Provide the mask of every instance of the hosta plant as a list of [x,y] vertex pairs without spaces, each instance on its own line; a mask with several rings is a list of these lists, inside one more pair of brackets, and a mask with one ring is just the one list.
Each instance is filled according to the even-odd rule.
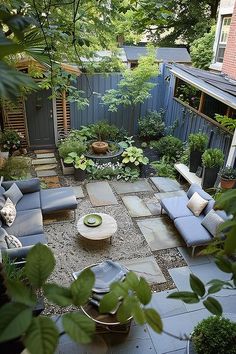
[[147,165],[149,161],[149,159],[143,155],[143,150],[140,148],[136,148],[138,147],[130,146],[132,147],[128,147],[122,154],[123,160],[122,158],[122,163],[127,164],[129,164],[130,163],[135,165],[136,166],[143,164],[143,165]]
[[84,155],[79,156],[74,152],[70,152],[72,153],[69,153],[67,158],[64,161],[65,163],[70,164],[72,163],[75,169],[80,169],[84,171],[90,166],[93,166],[94,164],[94,163],[91,159],[87,159]]

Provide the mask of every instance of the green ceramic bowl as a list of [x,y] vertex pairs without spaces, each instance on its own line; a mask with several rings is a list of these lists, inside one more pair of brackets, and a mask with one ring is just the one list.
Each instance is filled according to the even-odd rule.
[[88,215],[84,217],[83,221],[85,225],[91,227],[95,227],[99,226],[102,222],[102,217],[100,215],[96,214],[88,214]]

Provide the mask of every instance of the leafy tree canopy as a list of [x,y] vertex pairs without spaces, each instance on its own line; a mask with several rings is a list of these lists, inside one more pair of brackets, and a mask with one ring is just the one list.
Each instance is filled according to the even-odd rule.
[[212,26],[211,30],[209,33],[205,33],[202,37],[195,40],[192,44],[190,48],[190,52],[192,61],[192,63],[195,67],[208,70],[211,63],[213,55],[213,46],[215,35],[215,26]]

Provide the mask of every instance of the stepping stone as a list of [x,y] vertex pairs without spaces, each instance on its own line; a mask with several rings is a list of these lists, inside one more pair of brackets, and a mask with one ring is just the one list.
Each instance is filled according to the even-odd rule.
[[57,167],[57,164],[47,164],[43,165],[36,165],[35,170],[36,171],[48,170],[53,169]]
[[51,158],[55,157],[55,154],[53,153],[39,153],[41,154],[36,154],[36,158],[38,159],[45,158]]
[[49,177],[45,177],[41,179],[47,186],[47,188],[57,188],[61,187],[59,180],[59,177],[57,176],[53,176]]
[[152,215],[150,211],[146,206],[145,204],[139,197],[135,196],[123,196],[122,199],[131,217],[135,217],[150,216]]
[[192,250],[191,248],[183,247],[178,247],[178,250],[181,254],[188,266],[205,264],[211,262],[210,258],[208,256],[204,256],[198,255],[197,256],[198,250],[197,248],[194,256],[193,258],[191,254]]
[[37,176],[38,177],[42,177],[53,176],[57,176],[57,173],[53,170],[47,170],[43,171],[38,171],[36,172]]
[[187,312],[187,309],[185,305],[182,301],[173,299],[168,299],[167,296],[172,293],[178,291],[178,289],[172,289],[174,290],[160,291],[162,292],[153,293],[151,303],[150,301],[149,307],[153,308],[158,311],[162,319],[163,318],[185,313]]
[[34,150],[34,153],[37,154],[52,153],[54,153],[55,150],[53,149],[44,149],[40,150]]
[[112,182],[112,184],[114,188],[118,195],[119,194],[133,193],[140,192],[148,192],[153,191],[153,190],[150,184],[145,180],[140,180],[142,181],[128,182],[123,182],[119,181],[115,182]]
[[165,177],[150,177],[151,180],[159,191],[162,192],[170,192],[174,191],[182,189],[181,188],[181,186],[176,180]]
[[32,160],[32,164],[35,165],[49,164],[53,164],[58,162],[57,161],[55,157],[54,158],[40,159],[38,159]]
[[151,257],[140,258],[128,260],[127,261],[125,260],[121,262],[123,265],[127,267],[130,271],[134,271],[138,276],[141,276],[145,278],[150,284],[153,283],[161,283],[166,282],[166,280],[154,257],[150,256]]
[[147,219],[138,221],[136,221],[142,233],[149,245],[152,251],[171,248],[177,247],[182,245],[181,239],[176,229],[173,224],[168,217],[162,217],[158,218]]
[[118,202],[108,182],[95,182],[93,183],[88,183],[86,186],[87,191],[91,202],[93,206],[99,206],[114,205],[118,204]]
[[74,192],[74,193],[76,197],[76,199],[83,198],[85,197],[84,194],[83,190],[81,186],[74,186],[72,187]]
[[146,205],[150,211],[152,215],[157,216],[161,215],[161,207],[159,203],[158,202],[154,202],[150,201],[151,202],[145,202]]
[[186,193],[182,190],[177,190],[179,191],[168,192],[164,192],[156,193],[154,194],[156,198],[157,199],[159,200],[165,198],[171,198],[177,196],[186,196]]

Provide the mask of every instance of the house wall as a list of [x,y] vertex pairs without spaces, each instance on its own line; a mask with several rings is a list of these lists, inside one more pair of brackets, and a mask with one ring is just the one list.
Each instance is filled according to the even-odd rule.
[[235,3],[234,10],[232,16],[229,34],[225,51],[223,64],[222,68],[222,72],[227,75],[231,78],[235,80],[236,80],[236,1]]

